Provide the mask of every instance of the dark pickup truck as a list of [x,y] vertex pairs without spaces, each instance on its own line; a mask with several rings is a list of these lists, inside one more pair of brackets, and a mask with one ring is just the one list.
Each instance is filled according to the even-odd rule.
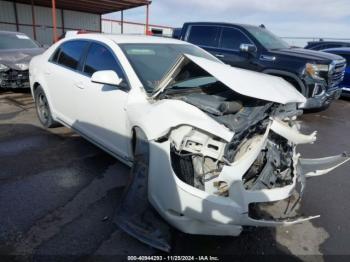
[[233,66],[278,76],[282,77],[289,82],[307,98],[307,102],[299,107],[305,109],[318,108],[322,108],[328,106],[332,100],[340,98],[341,92],[338,84],[343,80],[346,62],[342,57],[332,54],[292,47],[281,39],[270,32],[263,26],[258,26],[224,23],[195,22],[197,23],[185,23],[180,32],[177,32],[177,38],[197,45],[211,53],[220,59],[224,62]]

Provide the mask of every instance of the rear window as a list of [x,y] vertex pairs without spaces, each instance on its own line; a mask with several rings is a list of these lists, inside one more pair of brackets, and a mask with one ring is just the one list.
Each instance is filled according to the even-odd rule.
[[187,38],[187,41],[194,44],[199,45],[211,47],[217,47],[218,45],[220,33],[220,27],[214,26],[191,26],[190,29],[189,34]]
[[60,53],[57,62],[59,64],[67,67],[73,69],[77,69],[79,64],[79,62],[89,42],[85,41],[70,41],[63,43],[60,47]]
[[38,48],[38,45],[27,36],[23,34],[17,33],[19,34],[8,34],[4,33],[6,34],[0,34],[0,50],[13,49],[29,49]]

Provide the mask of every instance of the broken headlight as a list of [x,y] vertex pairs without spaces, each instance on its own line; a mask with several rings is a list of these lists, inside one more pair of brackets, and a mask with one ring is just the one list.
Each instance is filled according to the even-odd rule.
[[205,182],[218,176],[221,171],[224,164],[224,152],[227,143],[219,138],[200,130],[194,128],[190,126],[181,126],[171,132],[170,136],[171,146],[171,160],[173,169],[179,179],[188,184],[202,190],[205,190]]

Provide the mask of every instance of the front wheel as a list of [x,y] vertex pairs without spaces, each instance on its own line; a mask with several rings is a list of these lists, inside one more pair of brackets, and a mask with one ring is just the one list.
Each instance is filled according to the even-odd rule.
[[53,120],[47,98],[44,91],[41,86],[38,86],[36,90],[35,91],[35,102],[37,114],[41,124],[45,127],[47,128],[51,128],[59,126],[57,122]]

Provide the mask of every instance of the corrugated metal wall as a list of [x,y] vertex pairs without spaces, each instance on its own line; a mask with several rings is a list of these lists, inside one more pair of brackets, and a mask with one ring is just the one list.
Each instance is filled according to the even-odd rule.
[[11,23],[15,22],[15,13],[13,7],[13,3],[5,1],[0,1],[0,21],[4,22],[6,23],[0,23],[0,30],[16,31],[16,26],[11,24],[4,24],[7,23]]
[[80,30],[78,29],[82,29],[90,31],[100,31],[100,15],[87,13],[72,11],[68,10],[64,10],[64,20],[65,28],[75,29]]
[[[100,15],[67,10],[63,10],[63,22],[62,19],[62,10],[58,9],[56,10],[57,24],[57,31],[58,35],[62,35],[64,26],[64,31],[73,30],[85,30],[100,32]],[[36,40],[43,44],[49,45],[52,44],[53,35],[52,22],[52,12],[51,8],[38,6],[34,6],[36,30]],[[9,1],[0,0],[0,30],[12,31],[16,31],[16,21],[15,16],[14,3]],[[24,33],[34,39],[34,35],[32,23],[32,7],[29,5],[17,3],[17,10],[19,27],[19,31]]]
[[[120,34],[121,32],[121,22],[116,20],[108,20],[103,19],[102,22],[102,31],[103,33],[114,34]],[[123,30],[124,34],[145,34],[146,27],[145,24],[141,24],[124,21],[124,23]],[[171,36],[172,34],[173,29],[171,28],[159,26],[151,25],[150,24],[149,29],[150,30],[154,29],[158,30],[162,30],[162,34],[166,36]]]

